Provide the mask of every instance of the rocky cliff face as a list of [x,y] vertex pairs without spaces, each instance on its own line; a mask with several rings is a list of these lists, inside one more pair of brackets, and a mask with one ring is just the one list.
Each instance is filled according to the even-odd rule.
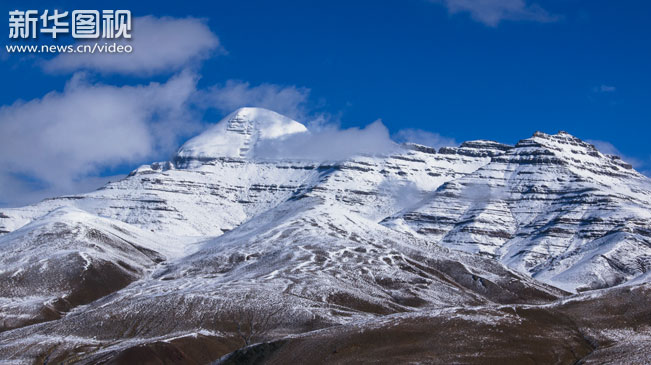
[[[269,160],[256,155],[258,143],[307,132],[301,124],[266,110],[245,107],[182,146],[173,161],[141,166],[124,179],[89,194],[51,199],[32,206],[0,211],[2,264],[0,271],[0,356],[19,362],[72,360],[90,363],[165,356],[202,362],[211,361],[240,347],[237,318],[242,316],[275,325],[253,337],[255,341],[282,339],[271,347],[280,349],[287,334],[307,333],[303,340],[292,340],[286,349],[326,340],[338,330],[312,335],[310,331],[338,324],[348,338],[358,338],[357,328],[385,333],[426,330],[419,322],[445,327],[450,319],[458,322],[456,336],[467,337],[467,346],[492,340],[502,347],[507,341],[485,331],[488,322],[501,321],[507,330],[522,321],[542,334],[526,343],[532,351],[555,345],[559,332],[575,339],[561,357],[575,361],[601,346],[590,339],[598,337],[602,343],[619,343],[612,327],[606,326],[587,337],[585,329],[596,326],[587,320],[579,327],[554,307],[575,308],[564,301],[569,292],[628,285],[645,294],[649,292],[651,190],[648,179],[614,156],[603,155],[592,146],[564,132],[554,135],[539,133],[512,146],[484,140],[465,142],[458,147],[437,149],[410,143],[378,156],[357,156],[341,161]],[[648,298],[640,298],[640,316],[648,315]],[[607,308],[613,297],[607,289],[599,292]],[[577,302],[587,303],[596,297],[578,296]],[[276,355],[286,360],[290,358],[285,349]],[[405,349],[421,342],[408,340]],[[550,352],[539,359],[555,357]]]

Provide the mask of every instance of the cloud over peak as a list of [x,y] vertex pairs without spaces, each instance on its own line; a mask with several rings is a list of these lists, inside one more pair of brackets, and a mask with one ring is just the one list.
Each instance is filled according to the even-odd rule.
[[386,154],[398,149],[398,145],[390,138],[389,132],[380,119],[362,128],[341,129],[338,125],[333,124],[323,125],[318,129],[314,129],[304,133],[293,134],[283,138],[266,140],[259,144],[256,151],[258,157],[264,159],[285,159],[319,161],[339,161],[358,155],[371,155]]

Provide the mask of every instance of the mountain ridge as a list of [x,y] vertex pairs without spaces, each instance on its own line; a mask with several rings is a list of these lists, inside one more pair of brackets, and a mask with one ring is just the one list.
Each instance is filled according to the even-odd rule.
[[[308,341],[324,341],[321,334],[342,331],[355,335],[357,328],[382,328],[393,317],[397,327],[424,331],[409,318],[417,315],[436,326],[461,319],[457,334],[476,340],[472,328],[485,328],[485,321],[503,320],[504,328],[517,328],[519,310],[528,311],[523,320],[546,334],[527,343],[539,351],[559,333],[574,337],[575,353],[595,350],[593,342],[585,340],[584,330],[605,343],[620,343],[613,331],[631,327],[629,322],[602,328],[585,317],[579,329],[563,312],[577,313],[567,302],[587,307],[597,295],[615,311],[623,306],[609,293],[648,292],[651,263],[651,190],[648,179],[617,158],[602,154],[593,146],[563,131],[553,136],[540,132],[511,146],[487,140],[466,141],[458,147],[435,148],[409,143],[385,154],[359,155],[338,161],[262,160],[255,157],[255,142],[263,133],[239,127],[280,124],[294,126],[291,120],[249,109],[232,113],[219,124],[220,141],[236,133],[235,143],[225,149],[205,141],[189,146],[209,148],[185,149],[172,161],[143,165],[123,179],[90,193],[52,199],[27,207],[0,209],[0,249],[8,261],[0,271],[0,310],[3,315],[0,330],[0,354],[22,363],[32,362],[48,350],[50,360],[62,361],[78,357],[88,363],[125,356],[174,344],[186,354],[197,346],[208,346],[221,356],[238,349],[236,317],[253,313],[284,314],[273,320],[274,326],[254,341],[281,340],[300,347],[291,337],[302,333]],[[279,138],[301,132],[294,127],[264,134],[264,138]],[[78,281],[90,267],[94,270],[85,282],[93,285],[79,288]],[[59,278],[46,287],[33,284],[44,277]],[[103,284],[117,277],[123,278],[116,287]],[[650,310],[639,297],[641,316]],[[645,327],[631,330],[644,338]],[[549,327],[542,318],[554,318]],[[209,128],[204,137],[218,132]],[[255,120],[268,115],[272,121]],[[238,125],[228,130],[232,119]]]

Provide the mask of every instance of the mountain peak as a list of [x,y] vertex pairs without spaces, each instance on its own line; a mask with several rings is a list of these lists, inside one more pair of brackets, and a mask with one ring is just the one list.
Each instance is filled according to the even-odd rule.
[[551,134],[545,133],[541,131],[537,131],[533,134],[531,138],[541,138],[545,139],[562,138],[566,138],[578,140],[580,139],[578,138],[566,131],[562,130],[560,130],[555,134]]
[[208,160],[222,157],[239,158],[250,158],[254,156],[255,145],[261,140],[279,138],[290,134],[306,132],[307,128],[302,124],[268,109],[253,107],[243,107],[233,112],[199,135],[186,142],[177,153],[177,159],[186,160]]
[[560,164],[570,167],[575,174],[593,179],[606,176],[625,176],[639,178],[643,176],[635,171],[631,165],[616,157],[602,153],[592,144],[584,141],[564,131],[560,131],[556,134],[548,134],[538,131],[530,138],[521,140],[516,144],[512,157],[528,163],[547,163]]
[[583,150],[587,153],[596,157],[598,157],[597,150],[593,145],[582,140],[565,131],[560,131],[556,134],[549,134],[537,131],[530,138],[519,141],[516,145],[516,147],[528,147],[534,145],[547,147],[553,150],[560,151],[564,149]]

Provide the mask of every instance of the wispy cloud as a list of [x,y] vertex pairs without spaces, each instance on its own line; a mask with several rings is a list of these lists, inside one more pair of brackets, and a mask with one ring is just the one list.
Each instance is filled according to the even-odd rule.
[[611,93],[616,91],[616,87],[614,86],[612,86],[603,84],[593,88],[593,92],[598,93]]
[[472,19],[494,28],[504,21],[529,21],[545,23],[557,21],[560,17],[552,14],[537,4],[528,2],[524,0],[429,0],[432,2],[442,4],[446,6],[450,14],[464,13],[468,13]]
[[457,146],[458,142],[454,138],[444,137],[437,133],[416,129],[404,129],[397,132],[393,137],[397,142],[409,142],[437,148],[448,146]]
[[112,181],[117,181],[125,177],[125,175],[101,176],[88,176],[71,180],[68,184],[62,185],[53,185],[47,184],[37,181],[31,181],[23,176],[17,176],[0,172],[0,186],[3,190],[0,194],[0,207],[7,206],[7,207],[20,206],[40,201],[46,198],[88,192],[95,190],[103,186]]
[[223,84],[213,86],[201,91],[198,95],[197,101],[203,108],[214,108],[224,113],[229,113],[241,107],[253,106],[266,108],[295,119],[301,119],[305,117],[310,91],[309,89],[295,86],[284,86],[266,83],[254,86],[247,82],[234,80],[230,80]]
[[145,16],[133,19],[133,29],[131,39],[118,41],[122,44],[130,44],[133,48],[133,53],[95,53],[73,54],[65,53],[43,62],[43,68],[49,72],[72,72],[80,70],[91,70],[104,73],[128,74],[138,76],[148,76],[161,73],[171,73],[198,63],[208,57],[215,52],[223,51],[218,38],[201,19],[193,18],[178,18]]
[[601,152],[605,154],[614,155],[619,156],[624,161],[631,164],[634,168],[639,169],[645,168],[645,161],[629,156],[625,155],[618,150],[612,143],[606,141],[598,140],[587,140],[585,141],[593,145]]
[[229,80],[222,84],[215,85],[199,91],[195,100],[198,106],[203,109],[215,109],[225,115],[241,107],[260,107],[268,109],[289,117],[304,124],[312,131],[331,130],[339,126],[341,115],[329,113],[319,109],[323,106],[324,100],[314,103],[310,97],[311,89],[294,85],[283,85],[264,83],[257,85],[253,85],[248,82],[233,80]]

